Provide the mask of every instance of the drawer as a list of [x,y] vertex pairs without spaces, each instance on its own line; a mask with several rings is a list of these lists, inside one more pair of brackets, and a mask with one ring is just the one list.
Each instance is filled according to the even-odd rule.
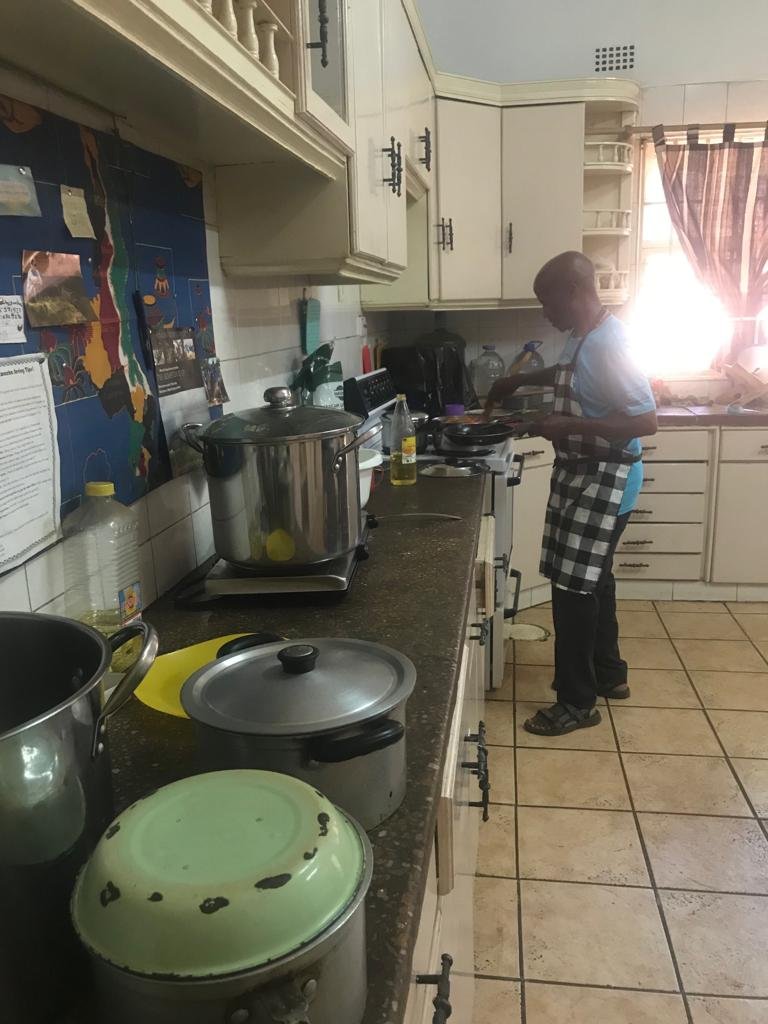
[[701,523],[705,522],[706,500],[704,494],[665,494],[643,493],[639,497],[638,502],[630,517],[630,525],[637,521],[643,523],[651,522],[674,523]]
[[682,463],[655,463],[647,465],[644,470],[643,494],[656,492],[665,493],[704,493],[707,487],[708,473],[708,463]]
[[720,461],[764,461],[768,463],[768,429],[724,428],[721,434]]
[[514,453],[525,457],[525,468],[552,464],[554,460],[554,450],[550,442],[540,437],[515,439],[512,443]]
[[645,461],[707,461],[710,456],[710,433],[706,430],[684,430],[673,429],[659,432],[651,437],[641,438],[641,442]]
[[652,555],[623,552],[615,556],[613,570],[616,579],[682,580],[697,580],[701,578],[702,562],[702,554],[656,554]]
[[630,522],[620,540],[617,551],[640,556],[658,553],[702,553],[704,546],[704,524],[687,523],[683,524]]

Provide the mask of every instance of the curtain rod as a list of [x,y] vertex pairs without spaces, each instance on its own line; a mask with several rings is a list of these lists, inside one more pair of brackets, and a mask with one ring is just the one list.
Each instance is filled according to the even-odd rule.
[[[689,128],[695,127],[702,131],[718,131],[723,130],[726,124],[733,124],[736,131],[749,130],[766,130],[766,120],[762,121],[736,122],[700,123],[670,125],[666,124],[662,125],[665,131],[675,133],[687,132]],[[643,126],[629,126],[626,130],[627,135],[652,135],[655,125],[647,125]]]

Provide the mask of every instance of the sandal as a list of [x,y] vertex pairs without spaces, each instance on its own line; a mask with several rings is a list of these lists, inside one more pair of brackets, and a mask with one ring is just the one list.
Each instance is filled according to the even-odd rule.
[[[629,698],[631,694],[630,689],[627,683],[621,683],[606,690],[598,691],[598,696],[607,698],[611,700],[624,700]],[[557,693],[557,685],[554,680],[551,685],[551,689]]]
[[570,704],[556,703],[548,708],[540,709],[534,716],[524,722],[524,728],[529,732],[536,735],[555,737],[563,735],[579,729],[598,725],[602,721],[600,712],[597,708],[583,709]]

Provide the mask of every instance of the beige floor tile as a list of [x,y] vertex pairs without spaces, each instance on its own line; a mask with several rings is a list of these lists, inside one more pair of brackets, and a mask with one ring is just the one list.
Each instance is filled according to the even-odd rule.
[[728,602],[728,608],[734,615],[745,614],[768,614],[768,602]]
[[754,643],[767,665],[768,665],[768,641],[754,641]]
[[484,716],[487,732],[487,742],[492,745],[500,745],[513,746],[515,739],[515,720],[514,716],[515,704],[510,701],[490,701],[485,704]]
[[732,764],[758,816],[762,818],[768,817],[768,760],[739,758],[732,758]]
[[[621,991],[536,983],[526,985],[526,1024],[686,1024],[687,1018],[681,996],[647,992]],[[478,1024],[505,1024],[505,1018],[499,1016],[478,1022]]]
[[517,884],[514,880],[490,878],[476,878],[475,883],[474,917],[475,937],[475,966],[477,973],[513,978],[519,977],[518,913]]
[[757,758],[768,758],[768,713],[714,710],[709,713],[711,721],[728,755],[732,757]]
[[682,666],[671,642],[665,639],[622,638],[620,643],[621,653],[630,668],[661,669],[680,669]]
[[703,711],[680,709],[630,708],[618,707],[614,704],[611,709],[622,751],[645,753],[698,754],[717,756],[722,753]]
[[516,702],[517,716],[516,739],[518,747],[548,747],[560,749],[616,750],[616,745],[614,735],[606,709],[602,707],[601,714],[602,720],[598,725],[575,730],[562,736],[552,737],[539,736],[528,732],[523,725],[525,720],[532,717],[544,705],[540,702]]
[[519,982],[477,979],[475,985],[475,1001],[472,1020],[472,1024],[520,1024],[521,1016],[521,990]]
[[519,804],[543,806],[582,808],[628,809],[630,805],[618,755],[614,753],[600,752],[521,748],[517,751]]
[[495,803],[489,810],[489,820],[481,824],[479,838],[477,873],[481,875],[488,875],[512,878],[516,877],[516,868],[515,811],[513,807]]
[[618,611],[617,617],[619,626],[619,636],[630,638],[666,638],[667,634],[659,616],[652,611],[627,610],[629,611]]
[[649,669],[636,669],[629,669],[628,681],[630,688],[630,697],[617,702],[621,707],[630,706],[697,708],[701,706],[685,672],[681,670]]
[[633,815],[629,812],[574,809],[558,809],[535,807],[519,807],[520,876],[524,878],[623,885],[650,886],[649,879]]
[[514,697],[514,688],[516,672],[514,664],[510,663],[505,666],[504,675],[502,681],[502,685],[500,688],[487,691],[486,696],[488,700],[512,701]]
[[554,665],[554,641],[551,637],[541,641],[514,641],[514,659],[516,664]]
[[523,881],[522,888],[523,945],[526,977],[537,980],[617,987],[676,990],[676,980],[654,896],[650,890],[566,883]]
[[712,997],[689,997],[689,1004],[692,1014],[693,1024],[768,1024],[768,1002],[759,1000],[739,999],[720,999]]
[[675,613],[682,613],[727,614],[728,609],[725,604],[721,602],[699,601],[655,601],[656,610],[663,615],[668,612]]
[[512,747],[494,746],[489,748],[489,757],[491,788],[490,797],[492,801],[503,804],[514,804],[516,799],[515,784],[515,751]]
[[[669,812],[673,813],[730,815],[738,817],[749,817],[751,813],[725,758],[625,753],[623,759],[635,807],[639,811]],[[768,761],[755,763],[766,765],[766,808],[768,808]]]
[[639,819],[656,884],[663,888],[768,894],[768,844],[758,823],[754,820],[682,815],[640,814]]
[[516,667],[515,684],[515,696],[517,700],[539,702],[543,703],[554,699],[551,687],[554,673],[552,666],[536,665],[520,665]]
[[691,679],[698,692],[705,707],[717,709],[762,711],[768,711],[768,673],[750,672],[690,671]]
[[754,614],[755,613],[734,612],[734,614],[744,632],[753,640],[758,641],[768,641],[768,613]]
[[706,613],[694,613],[664,612],[661,616],[670,636],[675,639],[738,640],[744,640],[744,633],[736,620],[729,615]]
[[617,600],[617,609],[619,612],[630,611],[654,611],[654,605],[652,601],[648,600],[627,599]]
[[761,672],[766,670],[766,664],[750,641],[735,641],[678,639],[674,643],[685,667],[690,670],[749,671]]
[[768,932],[768,897],[703,893],[662,892],[660,896],[685,990],[690,993],[703,993],[723,996],[768,997],[768,959],[765,954],[766,936]]

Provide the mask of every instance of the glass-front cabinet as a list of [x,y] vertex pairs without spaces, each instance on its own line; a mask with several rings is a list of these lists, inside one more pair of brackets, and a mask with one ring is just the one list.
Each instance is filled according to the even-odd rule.
[[298,22],[301,28],[299,61],[302,65],[301,85],[297,97],[298,112],[306,116],[318,129],[336,139],[349,153],[354,150],[354,122],[350,107],[349,72],[351,49],[347,0],[298,0]]

